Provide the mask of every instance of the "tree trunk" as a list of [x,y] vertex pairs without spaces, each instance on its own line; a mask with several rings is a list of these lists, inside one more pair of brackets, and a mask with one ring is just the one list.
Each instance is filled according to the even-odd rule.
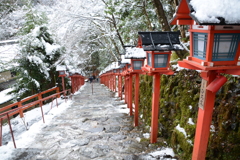
[[124,44],[121,36],[117,27],[116,21],[114,16],[112,13],[112,22],[115,29],[117,33],[117,35],[120,41],[123,48],[124,48]]
[[153,31],[153,26],[152,28],[151,22],[147,13],[145,0],[143,3],[143,14],[146,16],[147,24],[149,31]]
[[160,0],[152,0],[153,3],[155,7],[158,18],[159,24],[161,25],[162,29],[162,31],[171,31],[171,28],[169,24],[163,8],[162,4]]

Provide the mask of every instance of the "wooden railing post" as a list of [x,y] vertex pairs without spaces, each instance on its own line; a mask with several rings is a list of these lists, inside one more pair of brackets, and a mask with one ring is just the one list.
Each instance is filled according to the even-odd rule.
[[23,118],[24,117],[23,112],[22,108],[21,110],[22,104],[20,97],[17,98],[18,104],[18,108],[20,108],[19,113],[21,118]]
[[60,91],[59,87],[56,88],[56,93],[58,93],[57,98],[60,98],[60,93],[59,95]]
[[38,97],[39,103],[41,110],[43,121],[43,123],[45,123],[43,110],[42,105],[43,105],[42,102],[42,95],[41,90],[38,90]]
[[0,120],[0,126],[1,124],[0,129],[0,146],[2,146],[2,124],[3,126],[2,117]]
[[14,146],[15,149],[16,147],[16,145],[14,137],[13,132],[11,125],[9,114],[7,112],[7,117],[10,130],[13,142]]

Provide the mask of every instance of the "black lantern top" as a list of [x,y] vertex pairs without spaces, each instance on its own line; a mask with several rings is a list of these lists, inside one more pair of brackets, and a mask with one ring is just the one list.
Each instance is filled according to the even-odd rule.
[[178,50],[182,50],[182,48],[180,45],[179,37],[180,35],[180,31],[176,31],[178,32],[138,32],[142,47],[143,47],[144,51],[163,51]]

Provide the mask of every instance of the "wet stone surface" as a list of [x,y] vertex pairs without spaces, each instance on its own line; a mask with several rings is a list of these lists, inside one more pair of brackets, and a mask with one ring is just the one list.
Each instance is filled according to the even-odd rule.
[[140,143],[137,139],[143,138],[141,131],[137,127],[133,127],[133,117],[131,117],[125,113],[126,107],[123,106],[124,102],[113,96],[113,93],[109,91],[106,87],[97,83],[93,83],[94,91],[92,95],[91,85],[88,83],[80,94],[73,96],[73,104],[60,115],[54,118],[52,122],[47,126],[43,128],[42,132],[37,135],[34,142],[26,149],[18,149],[18,151],[14,153],[12,159],[17,160],[22,159],[37,160],[35,159],[44,160],[75,160],[73,159],[82,160],[89,160],[93,159],[102,160],[132,160],[145,159],[144,155],[149,145],[149,143],[145,141]]

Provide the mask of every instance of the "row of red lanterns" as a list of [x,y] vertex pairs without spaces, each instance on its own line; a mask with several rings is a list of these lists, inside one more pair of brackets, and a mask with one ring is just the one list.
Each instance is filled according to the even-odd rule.
[[57,67],[57,70],[59,74],[59,77],[63,78],[62,79],[62,87],[64,92],[65,90],[65,86],[64,79],[68,74],[68,76],[71,80],[71,89],[72,93],[74,93],[79,90],[82,85],[84,85],[85,81],[85,77],[82,75],[76,72],[77,73],[69,72],[67,75],[66,70],[67,69],[63,66],[59,66],[61,67]]
[[[227,82],[227,78],[222,75],[225,74],[240,75],[240,62],[239,58],[240,54],[240,24],[234,22],[234,24],[227,24],[220,19],[219,23],[210,21],[204,22],[198,20],[194,13],[194,10],[188,0],[181,0],[176,13],[171,22],[172,25],[176,24],[181,25],[189,25],[190,41],[190,56],[183,60],[178,62],[179,66],[189,69],[200,70],[202,79],[201,91],[200,95],[198,116],[192,158],[194,160],[205,160],[208,141],[209,137],[216,92]],[[153,86],[152,105],[151,134],[151,143],[155,143],[157,140],[159,108],[160,82],[160,78],[162,74],[172,75],[174,72],[169,67],[170,56],[172,50],[181,50],[179,38],[179,32],[139,32],[138,48],[142,48],[146,54],[146,59],[137,59],[137,57],[132,57],[130,63],[121,68],[111,70],[101,75],[101,81],[106,85],[109,79],[105,76],[112,77],[112,81],[116,84],[116,76],[118,76],[119,84],[118,89],[119,95],[122,99],[121,81],[123,76],[125,81],[125,100],[130,110],[130,115],[132,115],[132,76],[136,76],[135,91],[135,109],[134,118],[135,126],[138,126],[138,102],[139,74],[145,74],[152,75],[154,78]]]

